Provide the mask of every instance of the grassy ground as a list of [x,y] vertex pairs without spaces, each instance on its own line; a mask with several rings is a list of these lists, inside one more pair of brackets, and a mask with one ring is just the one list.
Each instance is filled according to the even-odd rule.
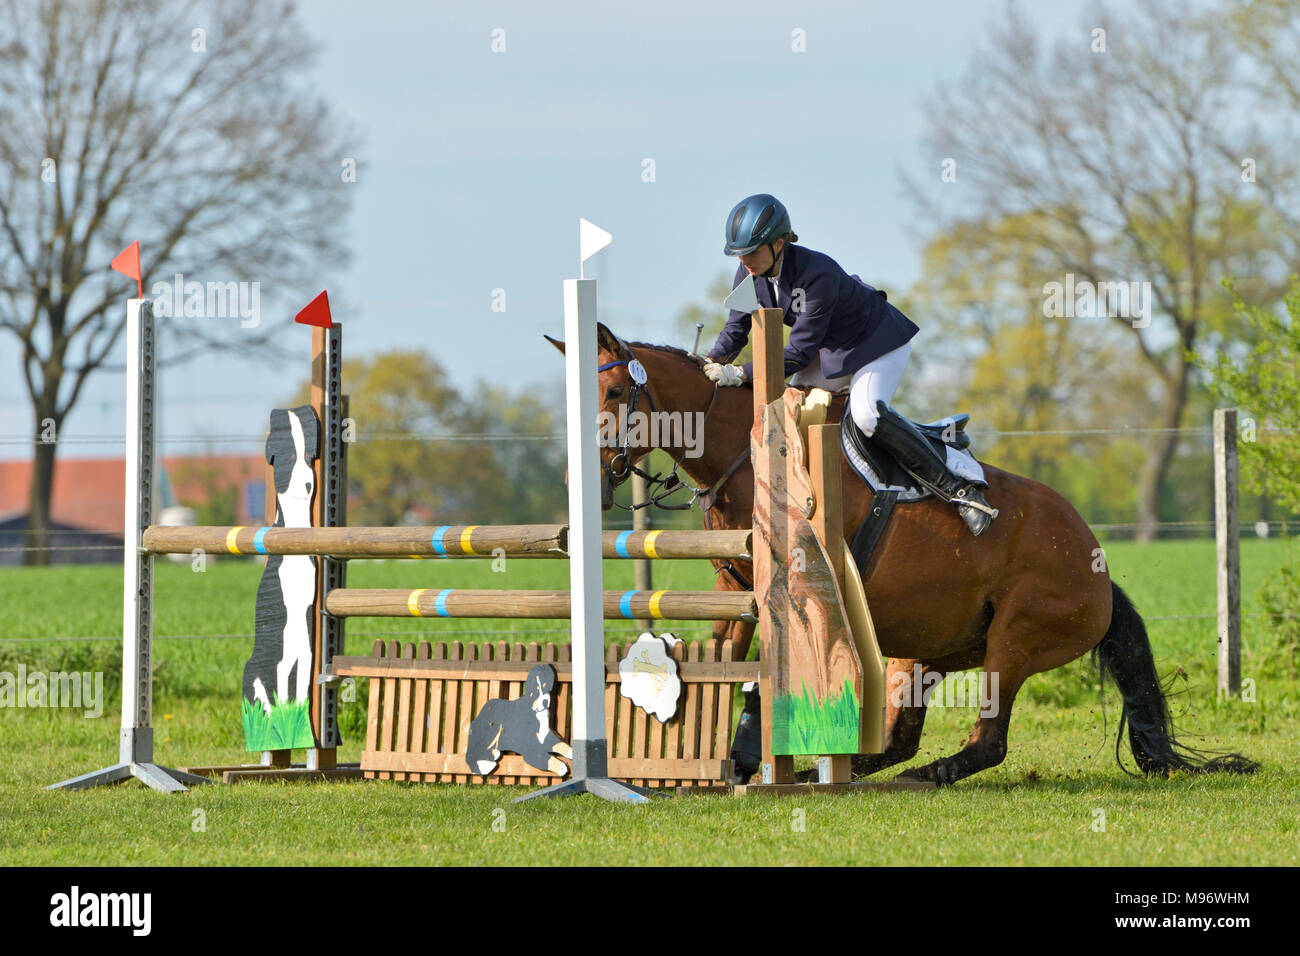
[[[522,789],[365,782],[323,785],[213,786],[166,798],[133,784],[81,793],[46,793],[44,784],[115,761],[120,693],[120,568],[10,569],[0,573],[0,605],[6,608],[7,633],[0,633],[0,669],[104,671],[106,703],[98,720],[56,709],[0,709],[0,858],[11,864],[682,864],[908,864],[1295,865],[1300,857],[1295,794],[1300,787],[1293,742],[1300,734],[1300,688],[1258,612],[1255,595],[1265,575],[1289,559],[1285,541],[1243,541],[1244,614],[1243,674],[1254,681],[1254,702],[1214,700],[1215,621],[1190,617],[1214,610],[1213,543],[1204,541],[1108,546],[1111,571],[1147,618],[1160,670],[1177,674],[1173,707],[1188,743],[1242,751],[1265,765],[1255,778],[1131,779],[1116,767],[1113,754],[1118,701],[1111,689],[1104,708],[1098,704],[1096,678],[1082,661],[1030,681],[1017,701],[1007,761],[945,791],[789,799],[685,797],[634,809],[580,799],[515,806],[509,802]],[[188,565],[157,565],[156,757],[164,764],[243,762],[238,694],[260,567],[252,562],[224,561],[197,575]],[[364,562],[349,567],[352,586],[565,587],[563,563],[515,561],[500,575],[478,563]],[[565,622],[353,621],[347,650],[364,654],[375,636],[456,631],[473,640],[563,638]],[[972,709],[933,709],[917,764],[960,747],[975,715]],[[712,571],[704,564],[656,564],[656,586],[708,588]],[[357,759],[365,697],[343,707],[344,759]],[[631,586],[629,565],[609,562],[607,587]],[[611,622],[610,638],[627,641],[634,632]],[[677,633],[703,637],[687,623]]]

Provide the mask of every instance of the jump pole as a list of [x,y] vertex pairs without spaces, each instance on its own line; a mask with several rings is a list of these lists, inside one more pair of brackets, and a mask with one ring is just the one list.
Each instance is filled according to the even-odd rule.
[[155,326],[152,302],[138,298],[128,300],[126,326],[127,350],[126,383],[126,501],[123,543],[124,593],[122,687],[122,715],[119,763],[51,785],[45,789],[87,789],[135,778],[161,792],[184,792],[190,785],[212,782],[203,777],[153,763],[152,695],[153,683],[153,554],[142,549],[142,531],[153,523],[156,474],[155,397],[156,381]]
[[[588,793],[615,802],[647,803],[652,792],[608,777],[608,744],[605,734],[605,665],[602,548],[599,453],[597,445],[597,280],[581,278],[564,280],[567,448],[568,452],[569,555],[570,565],[572,669],[572,778],[516,799],[516,803],[540,797]],[[580,263],[608,242],[609,235],[585,222],[580,222]]]

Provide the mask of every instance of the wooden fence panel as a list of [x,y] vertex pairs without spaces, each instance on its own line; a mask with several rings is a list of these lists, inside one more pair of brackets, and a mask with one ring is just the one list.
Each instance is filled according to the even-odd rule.
[[[522,694],[527,670],[540,660],[550,662],[558,672],[552,712],[556,732],[567,741],[571,730],[572,666],[570,645],[509,644],[407,643],[375,641],[370,657],[336,657],[334,671],[340,676],[369,678],[366,745],[360,762],[365,778],[542,786],[557,782],[560,778],[527,765],[519,755],[504,754],[495,773],[486,778],[472,772],[464,757],[470,722],[489,697],[516,698]],[[606,652],[606,730],[610,777],[657,786],[716,785],[725,781],[732,729],[731,710],[737,685],[758,677],[758,664],[732,660],[732,644],[711,640],[673,648],[683,686],[677,713],[665,723],[650,715],[620,694],[619,662],[626,648],[613,643]]]

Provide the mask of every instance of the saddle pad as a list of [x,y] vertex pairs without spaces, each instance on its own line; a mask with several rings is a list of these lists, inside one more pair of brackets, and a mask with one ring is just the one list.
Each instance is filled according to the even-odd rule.
[[[860,431],[847,412],[841,418],[841,442],[846,458],[873,491],[897,492],[897,501],[902,502],[918,501],[930,496],[932,492],[917,483],[882,445]],[[955,475],[984,487],[988,487],[982,467],[968,450],[959,450],[930,436],[926,436],[937,453],[945,456],[947,466]]]

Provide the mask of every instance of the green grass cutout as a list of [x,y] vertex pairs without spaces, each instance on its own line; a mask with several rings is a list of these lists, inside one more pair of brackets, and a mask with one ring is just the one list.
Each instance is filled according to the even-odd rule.
[[800,695],[791,694],[777,696],[773,703],[773,753],[786,755],[855,753],[859,747],[860,706],[850,682],[846,679],[844,688],[838,696],[823,703],[804,685]]
[[269,715],[260,704],[241,699],[241,710],[245,739],[245,747],[249,752],[271,750],[314,748],[315,742],[310,721],[309,701],[293,702],[284,702],[277,696]]

